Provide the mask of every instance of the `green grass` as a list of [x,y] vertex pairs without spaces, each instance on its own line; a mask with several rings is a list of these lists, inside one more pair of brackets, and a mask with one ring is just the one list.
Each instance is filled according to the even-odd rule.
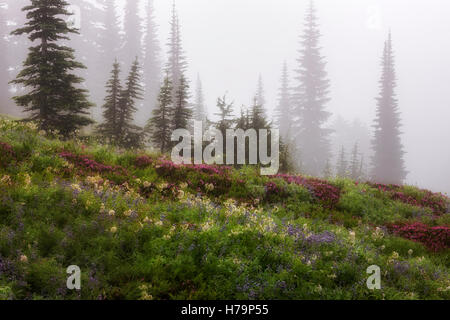
[[[423,244],[395,236],[385,227],[390,224],[419,222],[432,226],[449,226],[448,214],[394,200],[389,192],[377,190],[369,185],[341,179],[320,182],[324,185],[339,191],[339,201],[331,206],[308,186],[287,183],[284,179],[259,176],[256,168],[248,167],[218,175],[188,168],[165,168],[158,155],[115,149],[88,139],[64,141],[49,138],[29,125],[20,124],[10,120],[0,120],[0,142],[12,147],[13,155],[9,156],[3,149],[0,160],[0,299],[450,299],[449,250],[432,251]],[[66,267],[77,264],[82,271],[80,292],[66,289]],[[378,264],[382,272],[382,290],[369,290],[366,285],[367,267]],[[62,150],[82,158],[88,155],[94,164],[94,169],[86,168],[75,160],[61,155]],[[426,191],[411,187],[402,187],[404,192],[421,200]],[[271,193],[267,186],[272,181],[276,192]],[[143,155],[148,163],[141,165],[138,160]],[[100,170],[99,164],[109,167]]]

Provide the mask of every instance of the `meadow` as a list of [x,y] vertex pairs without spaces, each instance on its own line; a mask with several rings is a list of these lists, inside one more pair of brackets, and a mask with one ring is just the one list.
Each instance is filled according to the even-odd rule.
[[[32,123],[22,123],[9,119],[0,119],[0,299],[141,299],[146,300],[183,299],[450,299],[450,221],[448,196],[410,186],[382,185],[336,178],[328,180],[292,175],[261,176],[257,167],[234,168],[210,165],[176,165],[166,157],[138,150],[131,151],[100,144],[90,137],[62,141],[56,133],[39,131]],[[81,290],[68,290],[66,268],[75,264],[81,268]],[[377,265],[381,270],[381,290],[367,289],[367,267]]]

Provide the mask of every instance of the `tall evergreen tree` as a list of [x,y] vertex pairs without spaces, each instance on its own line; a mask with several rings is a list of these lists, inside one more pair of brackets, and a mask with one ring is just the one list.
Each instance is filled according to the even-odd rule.
[[218,116],[219,120],[215,125],[216,129],[220,131],[225,139],[226,135],[226,130],[232,128],[234,120],[232,115],[233,111],[233,103],[228,103],[226,100],[226,96],[224,95],[223,97],[219,97],[217,100],[217,106],[219,110],[215,115]]
[[382,73],[380,81],[380,94],[377,100],[377,109],[374,127],[375,131],[372,145],[374,153],[372,160],[372,179],[381,183],[402,184],[407,175],[403,158],[404,154],[403,147],[401,140],[401,120],[395,90],[397,83],[394,55],[392,45],[392,38],[389,32],[388,40],[385,43],[382,60]]
[[192,119],[193,113],[188,101],[189,97],[189,91],[188,93],[189,86],[183,74],[180,79],[180,82],[177,90],[173,107],[173,111],[172,128],[173,130],[180,129],[188,129],[190,120]]
[[266,107],[266,103],[264,85],[263,80],[261,74],[258,79],[257,89],[255,97],[256,97],[256,103],[263,108]]
[[285,141],[289,141],[292,133],[291,128],[293,122],[291,110],[291,101],[290,84],[288,71],[288,67],[286,62],[284,62],[282,72],[281,81],[281,85],[279,90],[278,99],[278,104],[275,111],[275,120],[276,124],[280,131],[280,135]]
[[0,58],[0,113],[6,113],[11,106],[8,80],[9,76],[9,72],[8,70],[9,66],[7,46],[7,42],[6,39],[8,32],[6,21],[6,15],[3,8],[0,5],[0,54],[2,58]]
[[312,1],[306,15],[305,32],[302,37],[300,55],[298,61],[299,67],[296,71],[296,78],[298,85],[293,93],[294,103],[293,107],[299,118],[296,130],[297,134],[295,138],[298,142],[298,146],[302,154],[303,167],[306,173],[318,176],[322,172],[328,158],[330,157],[330,146],[329,137],[332,131],[324,127],[331,114],[325,109],[328,100],[329,82],[325,69],[326,63],[321,55],[320,50],[319,39],[321,35],[318,26],[315,8]]
[[118,107],[118,121],[117,125],[120,135],[117,144],[126,147],[141,147],[142,129],[134,124],[134,114],[137,110],[136,104],[138,100],[142,100],[143,90],[140,83],[140,68],[137,56],[132,65],[131,70],[125,84],[125,86],[120,95]]
[[198,75],[196,87],[196,92],[194,110],[194,119],[198,121],[202,121],[204,127],[206,127],[207,119],[207,113],[206,109],[204,96],[202,83],[200,77]]
[[350,162],[350,166],[349,170],[350,172],[350,176],[353,180],[357,180],[361,178],[361,158],[360,156],[358,143],[355,143],[354,147],[353,148]]
[[66,46],[57,43],[62,40],[69,40],[66,34],[77,33],[77,30],[68,27],[65,21],[60,17],[70,15],[66,8],[69,4],[63,0],[33,0],[30,5],[24,8],[27,13],[28,21],[25,26],[14,31],[14,35],[28,34],[29,40],[33,42],[38,41],[37,45],[29,49],[28,57],[24,64],[24,68],[12,82],[30,88],[30,92],[23,95],[14,97],[16,103],[29,113],[28,120],[36,121],[41,129],[56,129],[66,137],[70,135],[80,128],[93,122],[86,116],[92,104],[87,99],[87,91],[78,87],[84,80],[70,72],[76,69],[84,68],[84,65],[76,61],[74,57],[74,50]]
[[255,96],[253,105],[251,111],[251,128],[256,130],[265,129],[269,129],[270,125],[267,120],[267,118],[264,107],[260,103],[260,101],[257,96]]
[[142,36],[143,35],[142,31],[141,19],[139,15],[139,1],[135,0],[127,0],[125,5],[124,22],[124,34],[122,52],[122,59],[125,61],[128,57],[137,56],[139,60],[142,60],[143,54],[141,42]]
[[120,29],[120,23],[115,2],[110,0],[102,0],[103,9],[101,13],[101,27],[99,31],[98,44],[100,53],[96,58],[95,62],[97,66],[94,70],[95,70],[99,73],[103,80],[101,82],[102,84],[106,82],[108,76],[110,64],[111,64],[118,58],[121,44]]
[[[2,39],[6,42],[6,50],[2,58],[3,62],[8,70],[8,72],[4,74],[4,80],[7,82],[13,80],[22,68],[23,61],[25,60],[27,55],[29,44],[27,37],[15,37],[10,34],[19,26],[24,26],[27,20],[26,13],[21,9],[29,4],[29,0],[16,0],[12,1],[8,1],[4,7],[5,19],[1,21],[7,29]],[[23,116],[23,110],[17,108],[13,99],[11,99],[12,93],[7,95],[8,99],[0,108],[4,108],[8,114],[16,116]],[[9,88],[6,84],[5,89],[13,89],[16,95],[19,95],[27,91],[26,90],[23,85],[19,84],[10,83]]]
[[323,173],[323,177],[327,179],[331,178],[333,175],[332,167],[331,164],[330,159],[327,159],[325,167]]
[[156,107],[159,88],[161,81],[160,45],[158,39],[158,30],[155,21],[153,0],[148,0],[146,10],[147,14],[146,21],[146,31],[144,40],[145,46],[144,74],[145,90],[145,97],[144,110],[141,112],[142,118],[147,119],[151,115],[151,111]]
[[348,167],[347,156],[344,145],[343,147],[342,145],[338,158],[338,160],[336,170],[337,176],[342,178],[348,176]]
[[107,90],[107,95],[105,99],[105,103],[103,106],[103,117],[105,121],[98,127],[98,133],[102,136],[106,138],[111,144],[117,144],[121,136],[120,130],[118,126],[119,120],[118,118],[119,114],[119,106],[121,94],[123,89],[122,88],[120,80],[120,65],[116,60],[113,65],[113,69],[111,72],[111,77],[106,86]]
[[168,62],[166,66],[166,70],[169,74],[169,78],[172,84],[172,100],[175,100],[176,92],[177,92],[181,77],[185,74],[187,67],[187,62],[184,53],[182,45],[181,37],[179,20],[176,9],[175,3],[174,1],[173,6],[172,17],[170,25],[171,29],[170,34],[168,45]]
[[77,59],[84,64],[87,68],[78,71],[77,75],[84,78],[86,86],[90,91],[90,100],[96,105],[90,109],[92,117],[97,120],[100,118],[102,101],[104,97],[103,93],[105,78],[109,70],[110,63],[113,63],[114,59],[105,64],[104,56],[100,49],[101,32],[102,30],[101,26],[102,8],[92,2],[86,1],[78,1],[73,14],[70,20],[79,24],[79,33],[71,37],[70,45],[75,49],[75,55]]
[[171,125],[172,103],[172,85],[170,79],[168,75],[166,75],[158,97],[158,107],[153,110],[153,115],[149,120],[146,127],[146,132],[150,135],[150,139],[154,147],[158,149],[162,153],[167,151],[171,144],[171,132],[172,127]]

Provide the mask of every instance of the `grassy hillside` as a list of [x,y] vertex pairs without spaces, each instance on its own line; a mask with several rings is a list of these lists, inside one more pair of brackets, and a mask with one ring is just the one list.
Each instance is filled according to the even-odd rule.
[[[178,166],[156,155],[118,150],[87,141],[60,141],[34,129],[32,125],[24,125],[8,120],[0,120],[0,299],[312,299],[450,299],[450,220],[447,197],[408,186],[388,186],[359,183],[343,179],[326,181],[305,177],[281,175],[274,177],[261,177],[255,168],[248,167],[240,170],[215,166]],[[66,289],[66,267],[78,264],[82,273],[82,287],[79,292]],[[381,269],[381,290],[369,290],[366,285],[367,267],[377,264]]]

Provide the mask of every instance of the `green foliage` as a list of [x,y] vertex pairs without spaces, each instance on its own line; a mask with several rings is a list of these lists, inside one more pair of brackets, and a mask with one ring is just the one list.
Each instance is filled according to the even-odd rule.
[[59,43],[62,41],[69,40],[68,33],[78,33],[75,29],[69,28],[61,16],[67,16],[71,14],[66,10],[68,3],[62,0],[52,1],[36,0],[22,10],[27,11],[27,24],[11,33],[17,35],[27,34],[31,42],[39,42],[36,46],[30,47],[28,56],[24,63],[23,68],[12,83],[21,85],[32,90],[21,96],[14,97],[15,102],[31,115],[27,120],[36,121],[41,129],[50,130],[56,130],[65,137],[71,136],[79,129],[93,122],[87,117],[88,110],[92,105],[87,99],[87,90],[78,87],[85,80],[71,73],[74,69],[84,69],[84,65],[74,60],[74,50]]
[[[391,221],[420,219],[432,225],[448,225],[448,214],[433,220],[431,210],[416,218],[415,212],[421,209],[391,199],[386,192],[346,179],[339,179],[329,182],[342,190],[339,204],[334,209],[324,206],[308,187],[287,183],[284,179],[259,176],[257,168],[248,166],[239,169],[172,167],[161,170],[159,155],[138,155],[134,152],[118,153],[111,147],[74,141],[63,142],[47,138],[26,124],[14,124],[0,120],[0,141],[13,147],[13,152],[20,155],[15,166],[0,167],[0,299],[282,299],[449,299],[448,282],[449,251],[431,252],[424,245],[390,234],[384,226]],[[127,172],[119,183],[113,183],[110,171],[81,172],[76,164],[59,156],[62,149],[78,155],[88,155],[96,165],[108,168],[123,167]],[[82,270],[81,291],[71,291],[66,288],[66,268],[77,264]],[[379,265],[382,271],[382,289],[373,291],[366,288],[367,268],[371,265]],[[403,192],[419,198],[422,193],[411,187],[403,187]],[[33,150],[22,147],[26,141],[32,141]],[[221,170],[222,174],[209,174],[202,170]]]

